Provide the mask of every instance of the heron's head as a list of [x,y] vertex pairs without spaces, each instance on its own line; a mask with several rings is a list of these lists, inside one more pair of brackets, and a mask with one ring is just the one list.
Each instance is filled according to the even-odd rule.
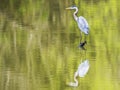
[[72,6],[65,9],[78,9],[77,6],[73,5],[75,6]]

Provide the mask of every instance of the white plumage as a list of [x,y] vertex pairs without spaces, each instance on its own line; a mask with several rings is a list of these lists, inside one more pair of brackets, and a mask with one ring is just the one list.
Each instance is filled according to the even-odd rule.
[[84,32],[86,34],[90,33],[89,32],[89,26],[86,20],[83,16],[80,16],[80,18],[79,16],[77,20],[78,26],[82,32]]

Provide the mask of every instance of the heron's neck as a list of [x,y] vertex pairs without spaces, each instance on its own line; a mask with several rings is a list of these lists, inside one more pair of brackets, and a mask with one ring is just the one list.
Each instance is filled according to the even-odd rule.
[[75,20],[77,20],[78,16],[77,18],[78,8],[76,8],[76,10],[73,14]]
[[78,86],[78,80],[76,78],[78,77],[74,77],[75,85],[76,86]]

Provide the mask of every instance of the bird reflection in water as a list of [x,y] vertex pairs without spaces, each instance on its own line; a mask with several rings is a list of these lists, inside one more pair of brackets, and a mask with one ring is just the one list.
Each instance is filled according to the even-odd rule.
[[78,86],[78,82],[77,77],[79,76],[80,77],[84,77],[87,73],[89,69],[90,65],[89,64],[89,60],[86,60],[79,65],[77,70],[74,75],[74,81],[76,82],[71,82],[67,85],[71,86],[76,87]]

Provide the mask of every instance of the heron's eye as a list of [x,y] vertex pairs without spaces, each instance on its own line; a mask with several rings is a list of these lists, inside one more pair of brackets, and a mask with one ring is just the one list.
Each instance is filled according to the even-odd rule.
[[74,4],[72,7],[76,7]]

